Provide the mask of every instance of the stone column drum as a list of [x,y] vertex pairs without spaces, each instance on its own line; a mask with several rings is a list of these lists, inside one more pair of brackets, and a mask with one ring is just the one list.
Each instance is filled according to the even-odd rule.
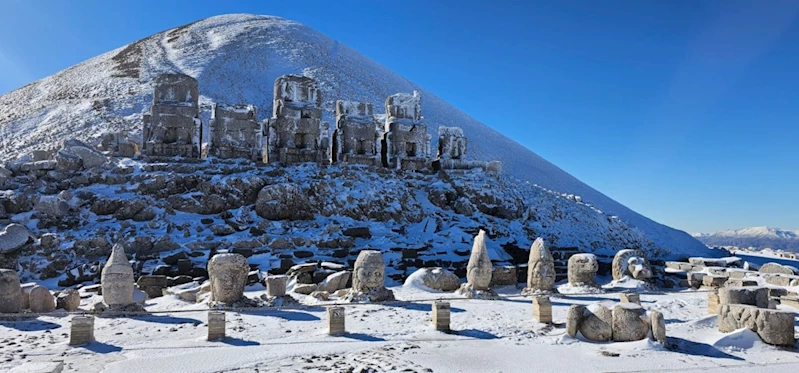
[[88,344],[94,341],[94,316],[76,316],[72,318],[71,323],[70,338],[69,345],[75,346]]
[[226,323],[225,313],[220,311],[208,311],[208,331],[207,340],[212,341],[221,339],[225,338],[226,334],[226,330],[225,321]]
[[434,326],[436,330],[443,331],[450,331],[450,320],[451,310],[449,302],[439,301],[434,301],[432,309],[432,321]]
[[329,335],[341,335],[345,333],[345,311],[344,307],[328,307],[327,310]]

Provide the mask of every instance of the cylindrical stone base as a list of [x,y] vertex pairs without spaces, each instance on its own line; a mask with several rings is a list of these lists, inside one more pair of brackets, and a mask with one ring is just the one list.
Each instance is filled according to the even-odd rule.
[[620,297],[620,301],[623,303],[633,303],[641,305],[640,304],[640,294],[634,293],[621,293]]
[[332,335],[340,335],[345,333],[345,309],[342,307],[327,307],[328,324],[329,334]]
[[532,297],[532,309],[533,317],[539,322],[548,324],[552,323],[552,307],[551,302],[549,297],[545,296]]
[[432,321],[434,326],[436,330],[443,331],[450,331],[450,318],[451,310],[449,302],[439,301],[434,301],[432,307]]
[[94,341],[94,316],[76,316],[72,318],[71,323],[70,338],[69,345],[83,345],[91,343]]
[[208,333],[207,340],[212,341],[222,339],[224,339],[226,335],[225,318],[225,313],[217,311],[209,311],[208,316]]
[[287,281],[288,277],[284,275],[278,275],[274,276],[266,276],[267,297],[271,297],[286,296],[286,289]]

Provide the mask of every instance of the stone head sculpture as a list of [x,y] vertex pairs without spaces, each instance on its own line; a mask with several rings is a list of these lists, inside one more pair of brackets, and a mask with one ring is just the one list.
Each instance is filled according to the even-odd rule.
[[211,285],[212,300],[222,302],[232,302],[243,298],[243,294],[246,283],[249,270],[249,266],[245,257],[239,254],[227,253],[214,255],[208,263],[208,272]]
[[374,250],[362,250],[359,254],[354,265],[353,278],[353,290],[360,292],[369,292],[373,290],[384,288],[385,280],[385,267],[381,252]]
[[488,289],[491,281],[493,267],[487,252],[485,241],[485,231],[481,229],[475,238],[470,258],[467,267],[467,281],[475,290],[484,290]]
[[554,259],[544,240],[539,237],[534,242],[531,247],[528,262],[528,271],[527,288],[531,290],[550,291],[554,286],[555,278]]
[[20,311],[22,303],[22,297],[20,281],[16,271],[9,269],[0,269],[0,313],[17,313]]
[[102,270],[101,275],[101,283],[103,294],[103,300],[108,305],[125,305],[133,303],[134,278],[133,269],[127,259],[122,245],[116,244],[112,249],[111,255]]
[[650,265],[644,252],[640,250],[626,249],[618,251],[614,257],[612,264],[612,274],[614,280],[619,280],[626,276],[639,280],[644,280],[650,278],[652,275],[652,271]]

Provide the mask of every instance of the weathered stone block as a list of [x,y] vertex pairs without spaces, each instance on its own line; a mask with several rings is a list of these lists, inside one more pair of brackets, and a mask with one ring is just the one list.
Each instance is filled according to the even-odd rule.
[[631,303],[619,303],[614,308],[612,314],[612,339],[617,342],[636,341],[646,338],[651,329],[649,324],[644,315],[644,310],[639,304]]
[[566,326],[567,334],[571,337],[575,337],[578,331],[580,331],[583,318],[586,311],[586,307],[582,305],[571,305],[569,309],[568,309]]
[[69,345],[75,346],[88,344],[94,342],[94,316],[74,316],[71,321],[70,338]]
[[730,304],[721,306],[719,318],[719,332],[728,333],[744,327],[756,332],[765,343],[783,346],[792,346],[795,344],[794,327],[794,313],[790,312],[768,309],[759,308],[751,305]]
[[634,293],[621,293],[620,296],[620,301],[623,303],[634,303],[640,305],[640,294]]
[[341,335],[345,333],[345,309],[342,307],[327,307],[328,326],[328,330],[330,335]]
[[717,291],[709,291],[708,294],[707,302],[708,314],[718,314],[719,304],[719,295]]
[[434,326],[436,330],[445,331],[450,331],[450,319],[451,311],[449,302],[439,301],[434,301],[432,307],[432,321]]
[[226,327],[225,312],[215,311],[208,311],[208,331],[207,340],[212,341],[222,339],[224,339],[226,335]]
[[286,295],[286,288],[288,277],[284,275],[276,275],[274,276],[267,276],[265,280],[267,289],[267,297],[277,297]]
[[534,296],[532,299],[532,311],[534,319],[541,323],[552,324],[552,305],[549,297],[545,296]]
[[717,289],[723,286],[726,281],[727,281],[727,277],[723,276],[711,275],[705,275],[702,279],[702,286],[713,289]]

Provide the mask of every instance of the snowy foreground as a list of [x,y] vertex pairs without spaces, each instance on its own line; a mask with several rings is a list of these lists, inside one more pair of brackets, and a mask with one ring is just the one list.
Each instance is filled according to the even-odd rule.
[[[499,294],[509,297],[501,300],[452,299],[452,333],[436,332],[430,324],[430,300],[442,297],[452,298],[452,294],[432,293],[413,287],[393,287],[399,302],[385,305],[345,305],[347,336],[328,337],[325,304],[333,304],[293,293],[304,306],[290,309],[261,309],[253,311],[227,313],[227,339],[215,342],[206,341],[207,304],[189,304],[170,295],[147,301],[147,309],[153,315],[119,318],[97,318],[95,322],[96,343],[81,347],[67,346],[70,316],[42,316],[37,319],[0,322],[0,372],[5,372],[29,362],[64,361],[64,372],[314,372],[318,371],[347,372],[397,371],[420,372],[520,372],[571,371],[592,372],[667,371],[742,372],[793,371],[799,367],[799,355],[793,350],[763,344],[753,332],[743,330],[725,335],[717,331],[716,316],[707,316],[707,292],[688,290],[679,292],[642,294],[641,299],[644,308],[663,312],[667,325],[668,341],[665,347],[653,341],[594,343],[568,337],[565,331],[566,311],[571,304],[618,299],[618,294],[566,295],[552,297],[554,326],[538,323],[532,319],[530,299],[515,296],[519,291],[512,287],[499,288]],[[256,297],[264,292],[253,287],[247,296]]]

